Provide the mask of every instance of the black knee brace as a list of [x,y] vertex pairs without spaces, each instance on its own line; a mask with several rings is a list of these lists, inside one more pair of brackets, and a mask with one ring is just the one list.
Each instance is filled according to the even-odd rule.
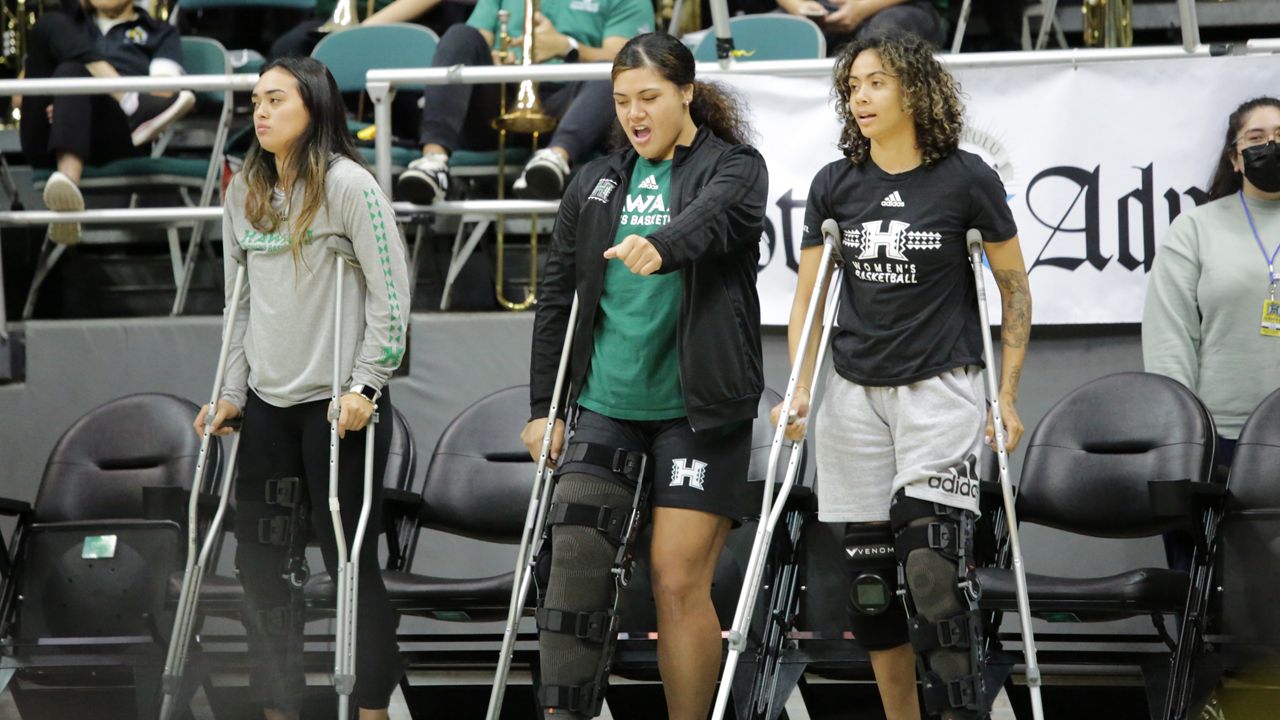
[[[300,477],[282,477],[256,481],[241,481],[236,484],[236,537],[242,548],[237,554],[237,573],[246,588],[243,617],[251,653],[260,665],[252,675],[251,684],[267,706],[282,710],[296,710],[303,684],[302,656],[303,622],[301,589],[309,574],[304,554],[309,529],[308,520],[309,510]],[[279,585],[275,577],[283,578],[287,583]]]
[[898,591],[898,564],[894,554],[893,536],[889,522],[866,522],[845,524],[844,547],[851,583],[849,601],[849,621],[856,640],[867,650],[886,650],[908,643],[907,618]]
[[895,552],[900,568],[902,584],[906,587],[909,638],[922,666],[923,695],[927,712],[940,715],[944,720],[986,718],[989,701],[983,678],[985,655],[983,628],[971,589],[975,516],[972,512],[910,498],[900,491],[893,499],[890,513]]
[[[539,703],[541,707],[592,718],[601,712],[612,653],[617,637],[617,603],[620,589],[630,583],[633,564],[632,551],[641,526],[649,485],[643,481],[647,457],[642,453],[583,443],[570,443],[561,462],[571,470],[558,475],[537,564],[539,597],[536,615],[543,661]],[[573,464],[585,464],[605,469],[607,473],[573,472]]]
[[240,482],[236,483],[236,536],[238,542],[255,542],[260,544],[287,548],[280,572],[293,588],[300,589],[309,577],[309,570],[305,557],[305,548],[309,532],[309,505],[302,492],[303,486],[301,478],[296,477],[268,478],[263,484]]

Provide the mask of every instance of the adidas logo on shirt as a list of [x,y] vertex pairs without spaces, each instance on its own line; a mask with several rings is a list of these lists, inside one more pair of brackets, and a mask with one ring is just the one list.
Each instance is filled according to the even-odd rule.
[[639,188],[649,190],[659,190],[659,187],[653,174],[650,174],[645,180],[640,183]]
[[905,207],[905,204],[898,191],[894,191],[882,200],[881,205],[885,207]]

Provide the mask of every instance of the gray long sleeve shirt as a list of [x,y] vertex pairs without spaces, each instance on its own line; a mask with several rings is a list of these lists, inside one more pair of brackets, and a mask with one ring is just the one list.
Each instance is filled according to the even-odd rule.
[[[1238,195],[1229,195],[1176,217],[1156,258],[1148,284],[1142,327],[1142,345],[1145,370],[1176,379],[1195,391],[1213,415],[1220,436],[1236,439],[1247,417],[1267,395],[1280,386],[1280,338],[1260,334],[1263,304],[1268,295],[1269,281],[1267,263],[1254,238]],[[1260,238],[1269,255],[1280,241],[1280,202],[1246,198]]]
[[[241,175],[234,177],[226,193],[223,224],[227,308],[236,315],[222,397],[243,409],[249,387],[266,402],[281,407],[330,398],[333,374],[335,273],[344,273],[339,378],[342,391],[357,383],[382,389],[400,363],[405,349],[410,293],[405,250],[387,198],[367,170],[347,158],[335,158],[325,175],[326,198],[309,229],[297,262],[291,252],[287,226],[266,234],[252,227],[245,215],[247,187]],[[339,269],[329,248],[334,240],[349,240],[359,267],[344,261]],[[247,266],[246,281],[238,307],[230,308],[235,277],[241,262]],[[288,207],[302,207],[302,187],[296,187]]]

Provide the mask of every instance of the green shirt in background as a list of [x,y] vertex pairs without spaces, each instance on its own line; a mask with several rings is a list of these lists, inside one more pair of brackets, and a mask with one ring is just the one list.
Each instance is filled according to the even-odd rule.
[[[641,276],[634,274],[620,260],[608,260],[596,324],[592,361],[578,402],[585,408],[612,418],[626,420],[663,420],[686,416],[681,386],[676,331],[683,289],[679,272]],[[633,170],[614,245],[633,234],[646,237],[668,222],[672,161],[652,162],[639,157]]]
[[[628,38],[653,30],[655,21],[652,3],[648,0],[542,0],[539,10],[561,34],[567,35],[590,47],[602,47],[604,38],[614,36]],[[511,13],[508,30],[513,37],[523,35],[525,0],[479,0],[467,21],[469,26],[496,34],[498,30],[497,12],[503,8]],[[520,49],[516,47],[517,59]]]

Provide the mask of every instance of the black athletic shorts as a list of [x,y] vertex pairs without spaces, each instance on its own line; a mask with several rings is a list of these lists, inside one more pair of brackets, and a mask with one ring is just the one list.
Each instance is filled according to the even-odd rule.
[[[694,433],[686,418],[651,421],[618,420],[579,407],[566,444],[566,454],[576,443],[589,443],[605,447],[648,453],[645,482],[651,482],[650,500],[651,506],[693,509],[728,517],[737,525],[753,513],[747,491],[752,435],[752,422],[744,421]],[[599,476],[606,479],[617,479],[610,469],[589,463],[565,461],[560,472],[580,472]]]

